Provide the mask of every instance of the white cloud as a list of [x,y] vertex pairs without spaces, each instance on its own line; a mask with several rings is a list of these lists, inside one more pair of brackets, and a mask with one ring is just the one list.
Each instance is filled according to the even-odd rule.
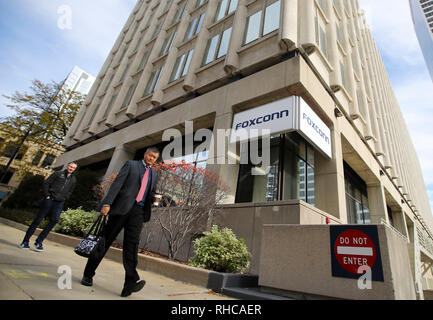
[[359,0],[361,8],[365,11],[367,21],[373,33],[375,38],[380,45],[381,53],[394,61],[399,61],[412,66],[424,62],[422,55],[420,55],[420,50],[418,41],[416,37],[413,24],[408,0]]

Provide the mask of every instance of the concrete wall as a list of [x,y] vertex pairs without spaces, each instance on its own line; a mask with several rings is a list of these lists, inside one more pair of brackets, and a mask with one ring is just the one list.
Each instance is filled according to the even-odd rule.
[[289,224],[298,225],[302,224],[306,225],[313,224],[325,224],[327,217],[331,219],[332,223],[339,223],[334,217],[302,201],[285,201],[275,204],[265,203],[224,205],[218,213],[213,216],[212,223],[222,227],[229,227],[240,238],[244,239],[248,249],[252,255],[251,265],[248,273],[253,274],[259,274],[260,264],[260,256],[262,241],[262,234],[263,226],[267,224]]
[[358,280],[334,277],[332,275],[330,249],[330,227],[321,225],[308,226],[280,225],[266,225],[263,229],[259,285],[288,292],[292,291],[327,297],[346,299],[378,299],[382,300],[395,299],[416,299],[415,289],[410,264],[406,241],[396,233],[384,225],[377,225],[383,268],[384,282],[373,281],[371,289],[359,290],[358,285]]

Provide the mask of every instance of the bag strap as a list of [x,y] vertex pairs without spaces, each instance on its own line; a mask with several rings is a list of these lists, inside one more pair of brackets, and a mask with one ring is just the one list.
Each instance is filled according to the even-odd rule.
[[104,216],[103,215],[101,221],[100,219],[99,229],[95,230],[95,235],[100,236],[104,234],[105,229],[106,225],[107,215]]
[[92,232],[94,231],[96,232],[99,228],[100,222],[101,224],[102,217],[100,214],[97,219],[93,224],[88,232],[88,234],[86,235],[94,234],[96,234]]

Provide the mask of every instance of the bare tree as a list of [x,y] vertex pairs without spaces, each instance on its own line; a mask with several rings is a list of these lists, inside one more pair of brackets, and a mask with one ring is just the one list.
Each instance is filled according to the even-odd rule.
[[164,237],[168,245],[168,258],[174,260],[179,250],[184,244],[188,236],[191,235],[200,224],[206,227],[208,218],[218,205],[222,203],[227,194],[228,188],[217,176],[203,169],[183,161],[180,163],[160,163],[154,166],[154,169],[158,171],[159,177],[157,187],[157,192],[163,195],[158,211],[157,220],[162,229]]

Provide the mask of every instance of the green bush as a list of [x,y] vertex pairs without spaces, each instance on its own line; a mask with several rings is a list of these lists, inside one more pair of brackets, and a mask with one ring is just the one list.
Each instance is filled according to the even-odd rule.
[[94,171],[87,169],[77,170],[75,175],[77,180],[76,186],[70,198],[65,202],[65,208],[73,208],[71,209],[81,208],[86,211],[92,211],[97,207],[98,203],[98,199],[96,194],[93,189],[96,185],[100,183],[100,174]]
[[234,273],[242,273],[245,269],[249,267],[251,255],[248,251],[243,239],[238,239],[231,229],[225,228],[221,231],[219,231],[217,226],[213,226],[211,232],[204,232],[204,236],[195,240],[194,243],[196,254],[190,261],[189,265],[192,266],[212,270],[217,272]]
[[76,209],[69,209],[63,212],[60,217],[59,221],[53,229],[54,232],[75,236],[81,237],[87,234],[91,226],[99,215],[96,211],[88,212],[80,208]]

